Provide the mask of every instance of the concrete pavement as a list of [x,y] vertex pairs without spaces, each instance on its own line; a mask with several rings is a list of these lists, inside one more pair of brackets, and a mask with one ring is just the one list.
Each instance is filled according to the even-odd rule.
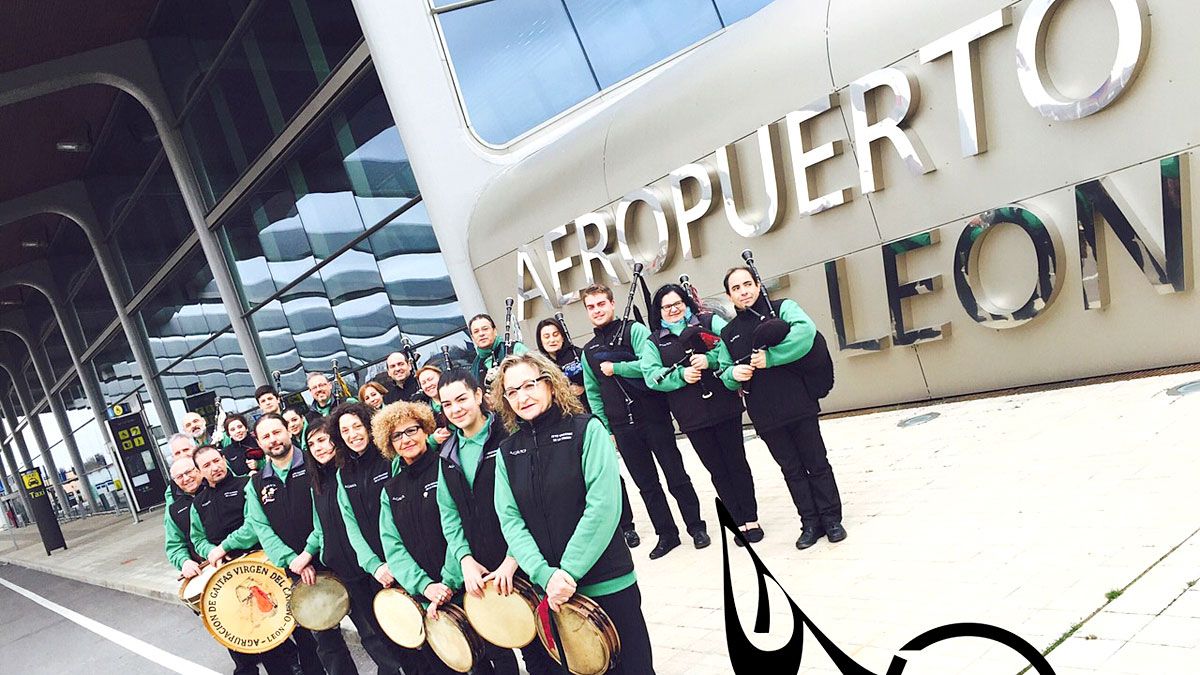
[[[986,622],[1014,631],[1040,651],[1053,647],[1047,658],[1057,673],[1200,673],[1200,590],[1187,585],[1200,577],[1200,512],[1195,492],[1200,469],[1195,420],[1200,419],[1200,396],[1170,396],[1165,390],[1200,378],[1200,373],[1184,373],[954,402],[827,420],[822,424],[845,507],[848,540],[796,551],[799,524],[778,469],[760,440],[748,441],[766,539],[754,548],[797,603],[832,640],[870,672],[884,673],[897,649],[922,632],[950,622]],[[715,545],[699,552],[686,544],[657,562],[645,558],[655,541],[638,498],[632,497],[643,545],[634,552],[658,673],[729,673],[722,605],[722,558],[709,477],[686,446],[684,454],[702,501]],[[0,559],[152,597],[175,598],[174,573],[161,557],[161,515],[135,526],[125,518],[92,519],[64,527],[70,549],[47,558],[35,540],[14,551],[0,535]],[[1016,674],[1028,664],[1005,647],[977,639],[958,639],[909,655],[906,675],[927,673]],[[731,571],[740,617],[754,643],[766,649],[782,645],[793,630],[784,596],[768,583],[773,621],[769,635],[751,634],[757,595],[752,568],[743,550],[731,550]],[[837,672],[818,644],[807,639],[801,672]],[[932,411],[939,416],[920,425],[899,427],[899,422]]]

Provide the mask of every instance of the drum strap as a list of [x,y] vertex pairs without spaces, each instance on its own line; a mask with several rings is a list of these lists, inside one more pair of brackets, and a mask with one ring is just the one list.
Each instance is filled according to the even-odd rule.
[[542,598],[539,603],[537,609],[538,618],[542,625],[546,635],[550,637],[550,648],[557,652],[560,658],[560,663],[562,670],[570,675],[570,671],[566,655],[565,649],[560,638],[557,623],[552,619],[550,609],[548,603],[548,598]]

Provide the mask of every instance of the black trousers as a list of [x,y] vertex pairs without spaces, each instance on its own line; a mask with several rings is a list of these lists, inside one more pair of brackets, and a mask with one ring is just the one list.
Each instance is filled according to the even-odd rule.
[[701,461],[710,474],[716,492],[735,522],[739,525],[758,521],[757,504],[753,479],[746,457],[740,416],[704,428],[688,431],[686,435]]
[[402,670],[408,675],[412,675],[424,672],[425,658],[419,651],[406,649],[394,643],[383,632],[375,616],[373,603],[375,595],[383,588],[374,578],[362,573],[350,579],[339,576],[347,588],[350,600],[350,618],[358,631],[362,645],[377,667],[379,675],[395,675]]
[[320,675],[325,672],[331,675],[357,675],[357,668],[346,644],[340,627],[322,631],[313,631],[297,626],[293,633],[292,638],[298,649],[300,665],[304,675]]
[[619,524],[620,531],[624,532],[635,528],[632,511],[623,477],[620,480],[621,487],[622,509]]
[[629,587],[611,594],[591,598],[605,611],[613,622],[620,640],[621,650],[618,661],[609,675],[654,675],[651,644],[646,623],[641,608],[641,598],[639,586],[635,583]]
[[640,492],[657,535],[661,537],[679,537],[679,531],[669,509],[655,463],[656,458],[666,479],[668,489],[675,498],[689,534],[706,529],[700,514],[698,498],[683,464],[682,456],[675,441],[674,428],[669,419],[662,421],[642,420],[631,426],[617,427],[613,432],[622,458]]
[[286,641],[275,648],[260,654],[249,654],[228,650],[235,665],[234,675],[258,675],[259,671],[258,664],[262,664],[268,675],[293,675],[297,660],[297,653],[296,646],[290,641]]
[[787,424],[780,427],[758,432],[781,469],[788,488],[801,519],[803,528],[815,527],[823,529],[827,526],[840,523],[842,519],[842,507],[839,493],[820,430],[818,418],[814,415]]

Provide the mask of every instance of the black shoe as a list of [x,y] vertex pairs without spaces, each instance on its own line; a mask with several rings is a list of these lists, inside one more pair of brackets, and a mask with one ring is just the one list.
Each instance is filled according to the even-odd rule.
[[820,538],[825,535],[824,530],[819,528],[805,528],[796,542],[796,549],[803,550],[815,545]]
[[654,549],[650,552],[649,557],[652,560],[657,559],[662,557],[681,544],[680,537],[676,536],[672,538],[660,538]]
[[764,532],[760,525],[743,531],[743,536],[751,543],[757,543],[763,540],[764,536]]
[[847,538],[847,532],[840,522],[826,527],[826,532],[828,540],[833,543],[837,543]]
[[708,547],[711,543],[711,539],[705,530],[698,530],[692,534],[695,549],[702,549]]
[[633,528],[623,531],[623,536],[628,548],[632,549],[640,545],[640,538],[636,531]]

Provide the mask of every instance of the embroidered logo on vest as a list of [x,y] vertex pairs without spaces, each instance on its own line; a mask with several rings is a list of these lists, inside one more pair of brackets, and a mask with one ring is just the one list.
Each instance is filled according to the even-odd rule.
[[357,483],[352,483],[350,484],[344,484],[343,487],[348,490],[351,489],[358,488]]
[[510,451],[510,456],[515,456],[525,454],[529,450],[526,448],[520,448],[522,449],[514,450]]
[[374,477],[372,481],[373,483],[377,483],[389,479],[389,473],[384,473]]
[[550,439],[552,443],[557,443],[573,439],[574,434],[573,431],[570,431],[553,434],[552,433]]
[[260,494],[260,500],[262,505],[265,505],[274,501],[275,499],[278,486],[274,484],[268,484],[263,487]]
[[234,490],[232,491],[228,491],[223,494],[224,497],[229,498],[237,497],[241,492],[238,490]]

